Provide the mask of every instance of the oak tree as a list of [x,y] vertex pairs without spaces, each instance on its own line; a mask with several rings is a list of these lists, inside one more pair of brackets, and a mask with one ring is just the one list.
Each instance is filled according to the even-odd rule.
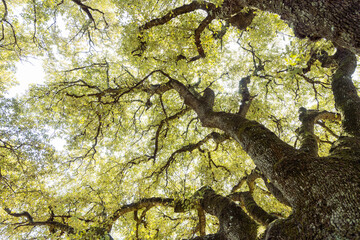
[[238,0],[181,1],[149,0],[110,1],[88,0],[23,0],[13,1],[1,0],[1,73],[0,91],[5,92],[13,75],[15,61],[36,57],[42,60],[47,79],[44,83],[31,87],[25,96],[14,99],[1,95],[0,142],[1,235],[11,239],[288,239],[360,239],[360,100],[358,93],[357,55],[360,48],[360,4],[355,0],[332,1]]

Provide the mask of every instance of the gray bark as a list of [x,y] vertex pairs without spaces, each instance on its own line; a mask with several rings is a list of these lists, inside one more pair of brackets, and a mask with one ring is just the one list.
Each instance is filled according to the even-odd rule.
[[342,0],[340,1],[330,0],[260,0],[225,0],[223,4],[229,8],[250,7],[256,8],[278,14],[284,20],[288,22],[289,26],[293,29],[296,36],[300,38],[308,37],[311,40],[316,40],[320,38],[325,38],[332,41],[337,45],[349,49],[354,52],[360,53],[360,28],[357,26],[360,21],[360,4],[358,0]]
[[[281,193],[293,209],[293,215],[287,219],[277,220],[270,225],[266,234],[266,239],[355,239],[360,238],[360,214],[359,210],[360,204],[360,158],[356,149],[360,144],[356,125],[359,121],[356,109],[358,99],[356,91],[350,91],[347,101],[356,102],[348,107],[353,110],[353,115],[341,109],[343,105],[337,96],[346,93],[341,89],[354,88],[350,77],[354,68],[354,59],[349,51],[343,56],[343,50],[339,50],[342,57],[335,55],[334,57],[339,67],[333,78],[333,84],[339,84],[333,89],[336,105],[342,110],[344,121],[344,128],[352,137],[340,138],[336,153],[327,157],[316,157],[315,151],[308,152],[303,150],[297,150],[280,140],[276,135],[259,123],[247,119],[237,114],[221,112],[214,112],[210,106],[200,101],[181,83],[169,77],[169,83],[181,96],[186,104],[195,111],[205,127],[217,128],[222,130],[238,142],[253,160],[256,165],[261,171]],[[338,155],[345,149],[350,149],[349,155]],[[310,127],[304,127],[305,131],[311,132],[313,121],[311,121]],[[352,119],[357,122],[345,124]],[[209,208],[205,210],[210,212]]]

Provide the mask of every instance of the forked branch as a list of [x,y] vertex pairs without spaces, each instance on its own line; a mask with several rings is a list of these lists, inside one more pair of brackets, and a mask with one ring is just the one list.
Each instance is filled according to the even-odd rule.
[[273,221],[277,219],[277,217],[272,215],[268,213],[257,204],[252,196],[250,192],[235,192],[237,193],[232,193],[231,195],[227,196],[234,201],[238,201],[240,202],[242,206],[244,206],[251,217],[261,224],[265,226],[267,226]]
[[300,144],[301,142],[300,150],[301,150],[311,155],[316,157],[318,154],[318,148],[317,137],[314,132],[314,124],[320,120],[325,120],[338,121],[342,120],[339,114],[333,113],[326,111],[308,110],[303,107],[299,109],[299,119],[302,123],[302,124],[299,130]]
[[[141,56],[146,49],[147,44],[143,37],[143,34],[145,30],[161,25],[163,25],[169,22],[173,19],[181,15],[199,10],[203,10],[207,13],[207,17],[201,21],[200,25],[195,29],[194,34],[195,45],[198,53],[198,55],[194,57],[190,58],[189,62],[197,60],[201,58],[205,58],[206,54],[204,49],[201,43],[201,34],[209,25],[214,19],[219,19],[224,20],[228,23],[241,30],[245,30],[251,23],[255,15],[252,10],[245,12],[241,12],[242,8],[236,7],[229,7],[228,5],[218,6],[214,4],[204,1],[193,1],[192,3],[181,6],[170,11],[162,17],[154,19],[150,21],[139,27],[140,32],[139,36],[140,46],[135,50],[132,53],[137,56]],[[185,58],[183,55],[179,55],[177,60]]]

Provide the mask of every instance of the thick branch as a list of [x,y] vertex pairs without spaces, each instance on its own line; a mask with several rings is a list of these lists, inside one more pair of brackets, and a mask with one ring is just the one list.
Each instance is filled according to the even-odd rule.
[[283,20],[287,21],[294,31],[295,35],[300,38],[308,37],[311,40],[316,40],[320,38],[325,38],[332,41],[338,45],[344,47],[349,48],[351,51],[359,53],[360,51],[360,29],[356,23],[360,22],[360,16],[358,12],[353,9],[359,9],[359,4],[358,0],[335,1],[331,0],[306,1],[298,0],[291,1],[287,0],[274,0],[270,1],[264,0],[225,0],[222,6],[229,6],[229,8],[242,7],[251,7],[266,11],[272,12],[278,14]]
[[173,19],[181,15],[192,12],[196,10],[203,10],[207,12],[208,16],[203,20],[199,26],[195,31],[195,44],[197,48],[199,55],[190,59],[190,61],[194,61],[200,58],[204,58],[206,55],[203,48],[201,44],[201,40],[200,38],[203,31],[211,22],[215,17],[215,13],[218,8],[214,4],[203,1],[193,1],[192,3],[181,6],[172,10],[162,17],[154,19],[150,21],[139,27],[140,32],[140,47],[132,52],[134,53],[139,52],[135,55],[142,55],[146,48],[146,42],[143,40],[142,35],[143,31],[157,26],[166,24]]
[[[146,48],[146,42],[143,38],[143,31],[160,25],[163,25],[169,22],[173,19],[181,15],[192,12],[196,10],[203,10],[207,13],[207,17],[202,21],[194,33],[195,44],[198,52],[197,56],[191,58],[189,61],[194,61],[206,57],[206,54],[201,43],[201,34],[205,29],[213,20],[217,18],[222,19],[226,21],[241,30],[245,30],[251,23],[255,15],[253,10],[249,10],[248,12],[239,12],[243,9],[240,7],[234,7],[224,6],[218,7],[214,4],[208,2],[202,1],[193,1],[192,3],[181,6],[172,10],[162,17],[154,19],[150,21],[139,27],[140,33],[139,38],[140,42],[140,46],[132,52],[136,55],[141,56]],[[179,55],[177,61],[186,57]]]
[[206,219],[205,212],[199,205],[197,211],[198,211],[199,225],[199,230],[200,236],[205,236],[206,232],[205,230],[206,226]]
[[250,192],[254,192],[253,191],[255,187],[255,180],[259,178],[261,178],[261,174],[258,169],[254,169],[249,175],[247,175],[240,180],[232,189],[231,192],[233,193],[240,189],[245,182],[248,184],[249,190]]
[[326,111],[308,110],[303,107],[299,109],[299,119],[302,123],[299,131],[299,135],[301,144],[300,149],[301,150],[311,155],[316,157],[318,154],[318,147],[317,138],[314,132],[314,125],[317,121],[322,120],[327,120],[340,121],[340,114],[333,113]]
[[335,99],[335,104],[339,111],[340,110],[343,116],[343,127],[346,132],[354,136],[360,136],[360,99],[357,92],[356,88],[353,83],[351,77],[355,70],[357,65],[356,56],[350,51],[342,48],[338,48],[336,53],[334,56],[335,61],[338,63],[338,67],[335,73],[332,78],[332,89]]
[[261,171],[273,182],[275,179],[274,166],[280,159],[284,159],[291,155],[297,154],[295,149],[282,141],[273,133],[262,125],[254,121],[250,121],[236,114],[221,112],[214,112],[209,106],[194,95],[181,83],[162,72],[166,76],[170,79],[170,84],[180,95],[184,100],[185,103],[195,111],[205,127],[217,128],[222,130],[241,144],[243,148],[252,158]]
[[240,116],[245,117],[249,109],[253,98],[250,94],[247,86],[250,82],[250,76],[249,76],[242,78],[239,82],[239,94],[241,94],[241,98],[242,96],[240,107],[238,113]]
[[142,26],[141,25],[140,30],[144,30],[149,29],[153,27],[165,24],[171,20],[181,15],[198,10],[204,10],[208,12],[213,11],[217,8],[214,4],[203,1],[193,1],[192,3],[185,5],[182,6],[174,9],[165,15],[163,17],[154,19],[146,23]]
[[262,176],[262,178],[267,188],[276,199],[283,204],[287,206],[291,206],[289,202],[285,197],[281,191],[270,182],[268,182],[268,178],[267,180],[265,176]]
[[257,228],[257,224],[238,206],[232,201],[229,198],[221,196],[217,194],[209,187],[204,187],[197,192],[194,197],[199,199],[202,207],[206,212],[215,216],[219,219],[220,225],[219,232],[217,233],[222,233],[225,237],[227,239],[251,240],[256,238]]
[[205,58],[206,56],[206,55],[201,43],[201,34],[205,29],[211,22],[211,21],[215,19],[216,18],[212,15],[208,15],[200,24],[198,27],[195,31],[194,38],[195,36],[195,44],[199,55],[190,59],[190,61],[194,61],[200,58]]
[[32,217],[29,213],[25,211],[20,213],[14,213],[8,208],[3,209],[10,215],[16,217],[25,217],[29,223],[33,223],[34,222]]
[[240,201],[243,206],[244,206],[251,217],[261,224],[265,226],[266,226],[278,218],[272,215],[271,215],[261,208],[255,201],[252,196],[250,192],[238,192],[236,193],[232,193],[231,195],[227,196],[234,201]]
[[192,240],[226,240],[228,239],[224,236],[225,235],[221,233],[217,233],[215,234],[211,234],[203,236],[199,236],[191,239]]
[[[158,72],[165,76],[169,79],[169,83],[163,84],[177,91],[184,100],[184,103],[194,110],[205,127],[213,128],[217,128],[221,130],[241,144],[244,151],[247,152],[261,172],[284,194],[288,196],[293,195],[298,196],[302,196],[301,189],[298,185],[293,185],[289,186],[287,179],[293,173],[294,169],[300,168],[302,161],[293,161],[299,158],[301,154],[303,154],[284,142],[272,132],[258,122],[248,120],[238,115],[224,112],[214,112],[211,105],[209,104],[196,94],[192,93],[185,85],[173,78],[163,71],[159,70]],[[295,202],[296,198],[291,200]]]

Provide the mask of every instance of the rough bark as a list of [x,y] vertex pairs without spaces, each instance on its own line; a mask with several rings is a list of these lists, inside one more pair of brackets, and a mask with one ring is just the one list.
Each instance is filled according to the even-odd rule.
[[[200,201],[201,207],[208,213],[215,216],[219,219],[220,226],[217,235],[217,239],[238,240],[246,240],[255,239],[257,234],[257,224],[238,206],[230,199],[217,194],[209,187],[204,187],[198,191],[195,195]],[[201,238],[204,239],[216,239],[215,238],[208,238]]]
[[[190,62],[195,61],[201,58],[205,58],[206,54],[202,45],[201,40],[201,36],[202,32],[206,29],[213,20],[218,18],[224,20],[229,24],[241,30],[245,30],[251,23],[255,15],[253,9],[246,12],[240,12],[244,9],[240,6],[234,6],[230,8],[215,5],[215,4],[204,1],[194,1],[189,4],[185,4],[179,7],[174,9],[163,16],[152,20],[139,27],[140,33],[151,28],[168,23],[171,20],[181,15],[192,12],[198,10],[204,10],[207,14],[206,18],[204,18],[194,32],[194,37],[196,48],[199,55],[192,57],[188,60]],[[141,56],[146,49],[147,42],[140,35],[139,40],[140,46],[131,53],[135,56]],[[184,55],[177,56],[177,61],[183,59],[188,59]],[[218,33],[217,38],[221,38],[220,36],[225,34],[226,30],[225,28],[223,33]]]
[[299,130],[300,144],[301,142],[300,150],[305,152],[314,157],[318,156],[318,147],[317,138],[314,132],[314,124],[320,120],[325,120],[340,121],[341,119],[339,114],[328,112],[326,111],[308,110],[302,107],[299,110],[299,119],[302,123],[302,124]]
[[360,53],[360,28],[357,26],[360,21],[360,4],[358,0],[343,0],[339,1],[329,0],[319,0],[315,1],[311,0],[231,0],[225,0],[223,5],[229,8],[251,7],[260,9],[264,11],[269,11],[278,14],[284,20],[288,22],[289,26],[293,29],[296,36],[300,38],[308,37],[311,40],[316,40],[320,38],[325,38],[332,41],[337,45],[349,49],[354,52]]
[[227,240],[223,234],[219,233],[215,233],[217,234],[209,234],[205,236],[199,236],[192,239],[193,240]]
[[[272,222],[268,227],[264,239],[360,239],[360,191],[360,150],[360,101],[355,87],[352,82],[351,77],[356,67],[356,57],[352,52],[360,53],[360,29],[356,23],[360,23],[360,3],[356,0],[346,0],[342,1],[324,0],[313,1],[309,0],[225,0],[221,7],[213,7],[213,13],[208,13],[212,16],[230,21],[231,17],[236,15],[245,7],[255,8],[265,11],[269,11],[277,14],[290,25],[297,37],[313,40],[324,38],[331,40],[338,49],[337,53],[333,57],[323,59],[324,66],[332,61],[338,66],[332,80],[332,88],[337,109],[342,113],[343,127],[345,135],[339,138],[332,148],[330,156],[321,158],[317,156],[317,142],[314,133],[314,124],[319,116],[325,116],[325,112],[311,113],[305,109],[301,117],[302,125],[300,129],[301,149],[296,149],[280,140],[277,136],[258,122],[247,120],[241,110],[238,114],[213,111],[212,104],[203,100],[191,92],[181,83],[162,72],[169,80],[165,88],[172,88],[177,91],[187,105],[194,110],[205,127],[220,129],[237,141],[252,159],[256,165],[277,191],[283,200],[293,208],[293,214],[286,219],[279,219]],[[239,218],[233,219],[230,228],[226,227],[232,214],[244,215],[241,211],[236,210],[236,205],[229,199],[222,197],[211,190],[204,189],[201,204],[205,211],[218,217],[220,221],[220,230],[217,235],[207,236],[211,239],[219,238],[230,239],[244,239],[239,233],[242,228]],[[191,5],[201,9],[205,2],[194,1]],[[199,56],[205,56],[199,47],[201,43],[199,40],[196,44],[198,48]],[[248,235],[246,239],[255,239],[252,235]],[[251,22],[253,16],[246,18]],[[200,41],[200,34],[196,35]],[[207,239],[203,237],[198,239]]]
[[250,216],[259,223],[265,226],[277,219],[278,218],[268,213],[261,208],[255,201],[250,192],[238,192],[230,195],[229,198],[233,200],[233,201],[237,201],[241,202],[241,205],[244,206]]
[[[267,230],[267,239],[354,239],[360,236],[359,230],[360,226],[360,213],[357,209],[360,205],[360,192],[355,190],[360,189],[360,164],[359,157],[352,155],[351,161],[346,157],[332,156],[324,158],[319,158],[313,153],[295,149],[282,141],[272,132],[259,123],[247,119],[237,114],[213,111],[212,107],[200,100],[189,91],[183,84],[167,75],[170,80],[169,84],[180,94],[186,104],[195,111],[205,127],[217,128],[222,130],[241,144],[242,148],[246,151],[260,170],[282,194],[293,209],[293,214],[289,219],[275,221]],[[339,68],[333,78],[333,82],[337,82],[342,87],[352,84],[351,80],[348,76],[349,72],[341,69],[352,68],[354,60],[348,61],[347,57],[340,58],[336,57]],[[358,138],[350,137],[353,146],[359,146]],[[314,117],[304,129],[311,132]],[[337,96],[339,89],[334,89],[335,101],[339,105]],[[345,118],[352,118],[344,113]],[[353,136],[358,134],[354,131]],[[211,212],[210,208],[205,211]]]
[[[202,31],[213,19],[217,18],[225,20],[234,26],[242,30],[250,25],[255,15],[252,10],[246,13],[240,11],[245,7],[256,8],[261,10],[275,13],[288,23],[293,30],[296,36],[300,38],[308,38],[311,40],[317,40],[323,38],[330,40],[336,45],[350,50],[356,53],[360,53],[360,29],[356,23],[360,23],[360,3],[356,0],[344,0],[340,1],[328,0],[271,0],[225,0],[223,4],[219,7],[205,1],[194,1],[188,5],[184,5],[171,11],[163,17],[152,20],[140,27],[141,31],[163,24],[180,15],[200,9],[208,12],[208,19],[203,21],[195,33],[196,45],[200,54],[191,60],[196,60],[206,55],[202,48],[200,37]],[[146,43],[142,41],[142,48],[137,49],[143,52]]]
[[356,57],[353,53],[348,50],[342,48],[338,48],[336,54],[332,57],[337,62],[338,67],[332,79],[332,89],[334,96],[337,109],[341,112],[344,117],[343,123],[344,131],[353,136],[360,136],[360,99],[357,93],[356,87],[354,85],[352,81],[352,75],[355,71],[357,64]]

